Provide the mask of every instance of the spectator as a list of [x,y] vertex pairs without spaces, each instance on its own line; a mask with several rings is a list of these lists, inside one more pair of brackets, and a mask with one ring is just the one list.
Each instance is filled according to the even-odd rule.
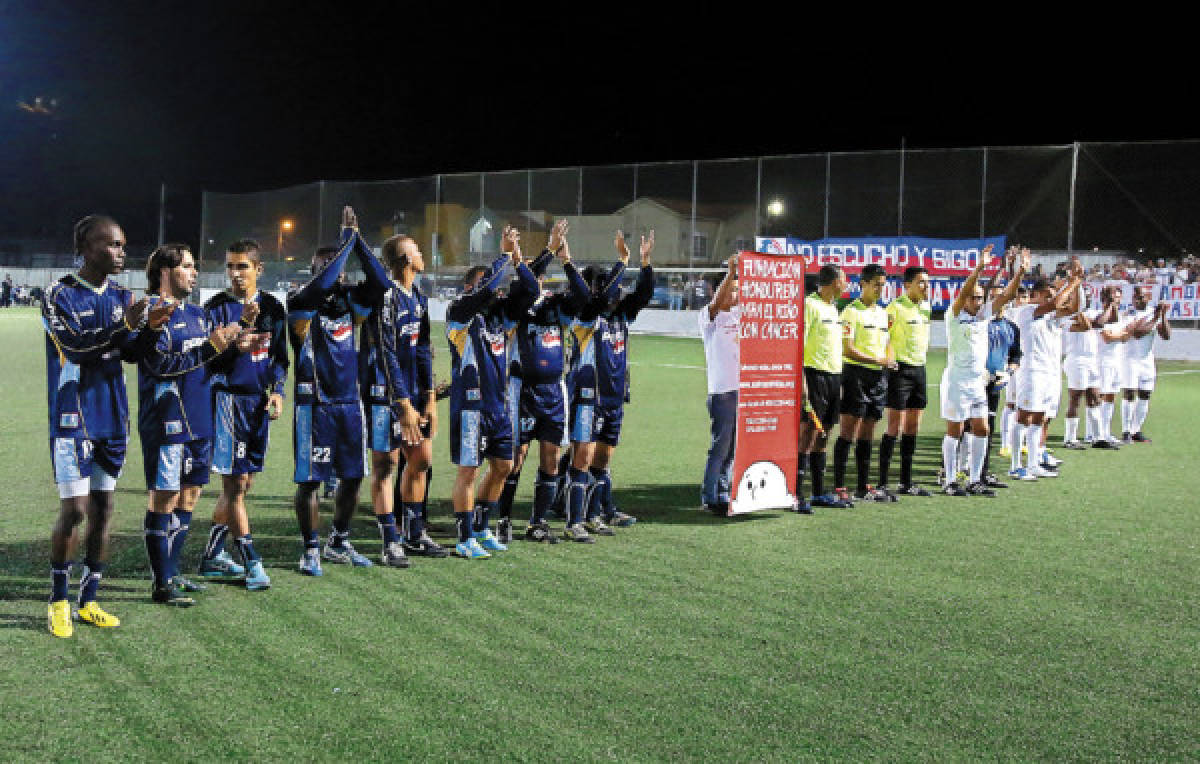
[[704,509],[720,516],[728,515],[731,494],[738,402],[740,309],[738,305],[737,258],[735,254],[728,260],[728,270],[710,303],[698,311],[706,360],[708,393],[707,406],[711,422],[711,441],[704,473],[701,498]]
[[1157,266],[1154,270],[1154,278],[1160,286],[1170,285],[1174,279],[1176,269],[1167,265],[1166,259],[1160,258],[1157,262]]
[[672,274],[668,287],[669,305],[669,310],[680,310],[683,306],[684,286],[683,281],[678,274]]

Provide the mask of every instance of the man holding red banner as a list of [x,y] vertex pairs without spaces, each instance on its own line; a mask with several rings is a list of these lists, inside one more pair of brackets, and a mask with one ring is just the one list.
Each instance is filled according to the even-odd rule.
[[708,392],[707,406],[711,422],[711,439],[702,486],[702,506],[720,517],[728,516],[736,438],[739,373],[739,341],[740,313],[737,274],[738,258],[735,254],[728,259],[728,270],[710,303],[699,311],[699,320],[706,361]]

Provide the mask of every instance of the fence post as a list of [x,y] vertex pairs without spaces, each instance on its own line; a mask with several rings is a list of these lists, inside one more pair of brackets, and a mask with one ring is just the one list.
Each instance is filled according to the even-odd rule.
[[898,206],[897,236],[903,236],[903,212],[905,169],[906,143],[906,138],[902,137],[901,141],[899,173]]
[[762,158],[758,157],[756,164],[756,192],[755,215],[755,224],[754,228],[756,237],[762,235],[761,224],[761,192],[762,170]]
[[1074,248],[1074,227],[1077,179],[1078,162],[1080,143],[1076,140],[1073,144],[1071,176],[1069,199],[1068,223],[1067,236],[1067,250],[1069,254]]
[[824,214],[823,237],[828,238],[830,234],[829,222],[830,214],[830,187],[831,165],[831,153],[826,151],[825,183],[824,196]]
[[318,182],[318,209],[317,242],[318,246],[324,246],[325,242],[324,233],[324,218],[326,202],[326,182],[322,180]]
[[982,157],[981,203],[979,233],[980,238],[985,237],[986,223],[986,200],[987,180],[988,158],[988,147],[984,145]]
[[[691,192],[691,227],[689,239],[687,243],[688,249],[688,254],[689,268],[694,268],[695,243],[696,233],[696,216],[698,173],[698,161],[692,160],[693,172]],[[688,305],[689,309],[693,308],[692,301],[694,298],[696,289],[692,289],[690,292]],[[694,272],[691,276],[695,277]]]

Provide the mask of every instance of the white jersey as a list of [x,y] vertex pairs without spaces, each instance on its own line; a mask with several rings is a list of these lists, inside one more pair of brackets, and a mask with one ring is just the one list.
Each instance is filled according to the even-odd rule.
[[[1099,362],[1102,367],[1112,367],[1124,363],[1126,342],[1107,342],[1099,336]],[[1099,331],[1108,330],[1115,333],[1121,331],[1127,323],[1127,319],[1119,318],[1115,321],[1102,327]]]
[[[1068,328],[1064,336],[1064,343],[1068,362],[1095,362],[1098,358],[1101,341],[1098,331],[1094,329],[1082,332],[1073,332]],[[1094,321],[1098,317],[1100,310],[1084,310],[1083,315],[1090,321]]]
[[[1125,361],[1130,364],[1148,361],[1153,364],[1154,358],[1154,346],[1157,333],[1157,328],[1141,338],[1132,337],[1125,343]],[[1148,307],[1143,311],[1130,310],[1124,319],[1124,325],[1145,319],[1153,319],[1155,308]]]
[[993,308],[990,302],[984,304],[974,317],[964,310],[957,315],[953,313],[952,308],[946,311],[944,318],[948,342],[947,373],[958,379],[978,377],[986,378],[987,374],[986,363],[989,350],[988,331]]
[[1022,306],[1014,311],[1014,320],[1021,332],[1022,370],[1028,373],[1044,373],[1056,375],[1061,374],[1062,332],[1063,322],[1052,312],[1035,318],[1034,313],[1039,306],[1031,304]]

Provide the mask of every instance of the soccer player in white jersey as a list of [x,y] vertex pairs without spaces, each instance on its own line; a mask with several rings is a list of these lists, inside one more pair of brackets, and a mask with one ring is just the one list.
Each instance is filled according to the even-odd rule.
[[1093,324],[1101,312],[1092,306],[1078,314],[1065,336],[1066,359],[1064,365],[1067,377],[1068,403],[1063,444],[1065,448],[1077,450],[1087,448],[1078,436],[1080,402],[1085,401],[1087,414],[1086,431],[1094,435],[1100,414],[1099,365],[1100,337]]
[[[1048,412],[1056,408],[1061,389],[1061,343],[1062,319],[1077,313],[1079,297],[1078,288],[1082,278],[1082,267],[1075,261],[1068,282],[1056,291],[1046,279],[1040,279],[1032,286],[1030,303],[1014,312],[1014,320],[1021,332],[1022,360],[1019,376],[1020,395],[1012,445],[1012,469],[1009,476],[1024,480],[1057,476],[1057,472],[1041,464],[1041,436]],[[1028,445],[1029,467],[1023,467],[1021,448],[1023,439]]]
[[[946,480],[944,491],[951,496],[995,496],[994,491],[982,483],[982,473],[988,442],[987,358],[989,351],[989,323],[1016,294],[1019,281],[1028,264],[1029,256],[1025,254],[1008,286],[996,301],[985,304],[985,292],[978,278],[990,260],[992,248],[989,244],[980,254],[978,263],[964,283],[963,287],[945,314],[948,349],[948,358],[941,382],[941,413],[946,422],[946,434],[943,440],[943,467]],[[960,439],[964,440],[968,453],[968,484],[965,488],[952,478],[956,471],[956,456]],[[969,420],[971,431],[964,436],[964,424]]]
[[[1016,404],[1019,397],[1019,364],[1011,369],[1007,383],[1004,388],[1005,406],[1000,415],[1000,420],[998,426],[1001,436],[1001,445],[999,453],[1001,457],[1009,457],[1011,453],[1010,448],[1012,431],[1016,421]],[[1014,310],[1028,303],[1029,291],[1024,285],[1018,287],[1017,295],[1014,299],[1004,310],[1004,317],[1015,326],[1013,319]],[[1017,352],[1020,353],[1020,332],[1018,327],[1016,334],[1016,340]]]
[[1149,307],[1149,296],[1144,287],[1135,286],[1132,295],[1133,309],[1128,315],[1128,322],[1125,328],[1128,338],[1125,345],[1122,416],[1123,420],[1123,442],[1151,442],[1141,430],[1148,412],[1149,401],[1156,383],[1156,372],[1154,346],[1156,335],[1167,341],[1171,335],[1169,324],[1165,317],[1169,305],[1163,301],[1153,308]]
[[1115,399],[1121,388],[1126,336],[1124,329],[1124,322],[1119,316],[1120,287],[1111,285],[1103,288],[1100,295],[1101,307],[1098,316],[1092,322],[1100,337],[1098,358],[1100,407],[1092,448],[1115,450],[1121,446],[1112,434],[1111,425]]

